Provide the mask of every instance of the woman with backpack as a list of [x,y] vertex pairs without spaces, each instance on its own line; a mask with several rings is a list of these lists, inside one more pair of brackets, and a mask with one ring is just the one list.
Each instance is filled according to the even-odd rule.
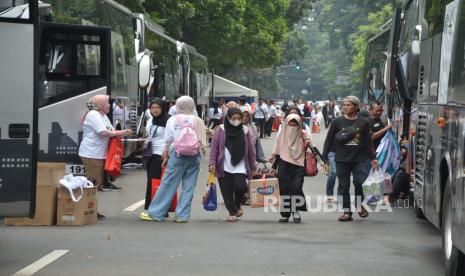
[[161,179],[163,159],[162,157],[165,146],[165,139],[164,137],[166,124],[170,116],[168,114],[163,100],[159,98],[154,98],[149,105],[149,109],[151,117],[146,124],[147,141],[149,141],[146,146],[151,146],[151,149],[146,149],[151,151],[151,156],[147,158],[147,184],[144,210],[148,210],[152,197],[152,179]]
[[164,162],[167,162],[166,169],[158,190],[149,207],[147,216],[141,215],[142,220],[151,220],[162,221],[168,211],[174,196],[181,181],[182,181],[182,191],[175,212],[175,222],[187,222],[190,216],[192,201],[199,171],[201,157],[200,152],[205,150],[206,146],[206,127],[202,120],[197,116],[192,113],[195,108],[195,102],[190,96],[182,96],[176,100],[176,115],[169,118],[166,125],[164,138],[166,142],[163,154]]
[[224,124],[217,128],[214,133],[211,146],[209,171],[214,173],[218,179],[224,202],[229,213],[227,220],[229,222],[234,222],[244,214],[241,208],[244,194],[248,189],[246,180],[256,173],[255,150],[251,131],[247,127],[242,124],[242,113],[240,109],[236,108],[230,108],[227,113]]
[[307,209],[305,198],[302,188],[303,188],[305,169],[305,163],[306,149],[307,145],[313,146],[311,139],[302,128],[303,124],[301,116],[294,114],[290,114],[286,117],[283,129],[278,133],[277,141],[274,147],[270,161],[274,161],[273,168],[277,173],[279,183],[281,202],[281,217],[279,220],[280,223],[287,223],[292,213],[294,223],[300,223],[301,219],[299,211],[306,211]]

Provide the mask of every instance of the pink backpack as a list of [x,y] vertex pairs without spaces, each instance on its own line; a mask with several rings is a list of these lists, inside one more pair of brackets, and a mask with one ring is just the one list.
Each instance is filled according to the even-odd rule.
[[195,156],[199,154],[200,150],[200,144],[196,133],[192,124],[186,121],[187,118],[181,115],[175,115],[177,124],[181,126],[181,131],[179,135],[175,140],[173,145],[176,152],[179,156]]

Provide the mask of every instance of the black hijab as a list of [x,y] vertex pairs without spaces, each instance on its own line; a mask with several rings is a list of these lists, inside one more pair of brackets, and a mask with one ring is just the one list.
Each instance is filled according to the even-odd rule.
[[162,111],[160,115],[156,117],[151,113],[152,117],[152,125],[156,125],[162,127],[166,127],[167,120],[168,120],[170,116],[169,116],[165,105],[162,99],[158,98],[153,98],[149,106],[149,109],[153,104],[157,104],[160,107]]
[[230,124],[229,120],[232,116],[236,114],[240,114],[242,119],[242,114],[239,108],[230,108],[227,113],[227,117],[224,123],[225,133],[225,146],[231,154],[231,162],[234,167],[244,158],[245,152],[245,141],[243,127],[242,123],[236,127]]

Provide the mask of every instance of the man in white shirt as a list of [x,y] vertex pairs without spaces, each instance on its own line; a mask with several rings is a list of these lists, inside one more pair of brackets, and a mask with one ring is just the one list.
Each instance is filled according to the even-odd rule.
[[260,139],[264,138],[265,132],[265,127],[266,119],[269,118],[269,114],[267,105],[265,104],[263,99],[261,97],[257,106],[254,113],[255,123],[260,134]]
[[267,138],[270,138],[272,132],[272,128],[277,115],[277,109],[275,105],[274,106],[274,101],[270,99],[269,101],[268,99],[268,106],[267,104],[269,115],[269,119],[266,121],[266,125],[265,129],[266,129],[265,133]]
[[120,100],[117,100],[116,103],[113,103],[113,114],[112,112],[113,118],[113,125],[115,128],[118,123],[122,126],[126,126],[126,125],[129,120],[129,112],[127,108],[124,103]]

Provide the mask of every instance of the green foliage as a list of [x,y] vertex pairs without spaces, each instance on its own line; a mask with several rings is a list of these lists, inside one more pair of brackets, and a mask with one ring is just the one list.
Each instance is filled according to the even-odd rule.
[[355,74],[355,80],[358,82],[362,82],[362,72],[365,62],[365,57],[367,46],[368,40],[380,32],[380,27],[384,24],[392,17],[392,13],[393,9],[391,4],[388,4],[381,8],[383,9],[373,13],[369,13],[368,18],[368,24],[358,27],[358,31],[350,36],[350,41],[354,58],[353,59],[350,71]]
[[312,8],[312,4],[315,0],[182,0],[175,1],[167,0],[155,0],[145,1],[141,6],[136,4],[131,0],[117,0],[122,4],[131,6],[132,9],[145,12],[153,20],[162,25],[170,36],[193,46],[200,52],[208,57],[210,66],[219,74],[232,75],[241,79],[239,71],[261,68],[271,67],[303,57],[307,49],[302,34],[293,31],[294,24]]

